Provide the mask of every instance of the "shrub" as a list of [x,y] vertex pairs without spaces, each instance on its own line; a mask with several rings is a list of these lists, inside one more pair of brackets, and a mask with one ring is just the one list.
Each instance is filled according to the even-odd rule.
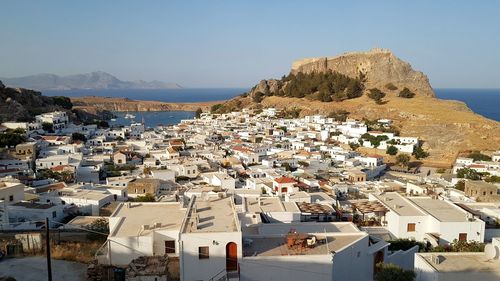
[[134,201],[137,202],[156,202],[156,200],[155,196],[149,193],[147,193],[143,196],[137,196]]
[[340,110],[335,110],[331,112],[328,114],[328,118],[334,118],[336,121],[345,122],[347,118],[350,113],[350,112],[347,111],[342,109],[338,109]]
[[200,117],[203,112],[201,108],[198,108],[195,112],[195,116],[196,118],[200,118]]
[[396,158],[396,163],[397,163],[404,167],[409,167],[410,160],[410,156],[407,154],[398,154]]
[[398,153],[398,149],[394,146],[390,145],[392,146],[387,147],[386,153],[390,155],[396,155]]
[[393,91],[398,89],[399,88],[392,83],[387,83],[385,86],[386,89]]
[[416,275],[413,270],[406,270],[394,264],[377,263],[376,268],[375,281],[411,281],[415,280]]
[[80,133],[76,132],[72,134],[72,140],[75,141],[79,140],[83,142],[84,142],[88,139],[86,139],[85,135],[84,135]]
[[405,251],[410,249],[414,247],[415,246],[419,246],[419,250],[422,251],[426,249],[424,242],[420,242],[408,239],[395,239],[397,240],[386,241],[390,243],[389,248],[390,251],[395,251],[400,250]]
[[383,103],[382,100],[385,96],[386,94],[378,89],[377,88],[373,88],[369,90],[368,97],[374,100],[377,104],[381,104]]
[[454,188],[458,190],[463,191],[465,190],[465,181],[461,180],[462,181],[458,181],[455,185]]
[[399,92],[398,96],[404,98],[413,98],[415,95],[415,93],[414,93],[407,88],[406,87],[401,91]]
[[472,158],[475,161],[491,161],[492,159],[492,158],[479,152],[480,151],[476,151],[471,153],[468,155],[468,158]]
[[479,180],[481,179],[481,175],[476,171],[472,169],[467,168],[457,169],[457,177],[460,178],[468,179],[473,180]]
[[424,151],[420,146],[415,146],[412,155],[414,155],[416,159],[421,159],[425,158],[429,156],[429,153]]

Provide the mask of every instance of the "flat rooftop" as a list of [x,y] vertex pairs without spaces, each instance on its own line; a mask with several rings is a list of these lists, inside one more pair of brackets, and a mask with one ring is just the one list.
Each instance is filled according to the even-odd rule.
[[232,197],[226,197],[222,198],[215,197],[202,200],[199,198],[190,199],[195,201],[188,212],[183,229],[183,233],[194,233],[217,232],[235,232],[239,231],[239,224],[237,220],[237,215],[232,202]]
[[467,212],[461,210],[450,203],[440,200],[428,198],[417,198],[413,197],[408,199],[421,208],[440,221],[445,222],[464,222],[468,220],[467,216]]
[[[284,202],[278,197],[261,197],[259,198],[247,198],[246,205],[248,212],[253,213],[259,213],[280,212],[301,212],[297,206],[294,202]],[[260,206],[259,204],[260,201]]]
[[325,243],[318,243],[312,248],[305,247],[295,248],[291,248],[287,246],[286,234],[281,237],[270,237],[246,238],[252,241],[251,245],[244,245],[243,250],[243,256],[247,257],[252,256],[275,256],[298,255],[330,255],[333,251],[337,252],[366,236],[362,234],[354,234],[352,235],[324,236],[316,235],[317,239],[326,239]]
[[121,221],[110,236],[137,236],[149,234],[152,230],[142,230],[143,225],[148,225],[151,229],[157,223],[162,224],[153,230],[173,230],[180,229],[186,210],[181,208],[181,204],[177,203],[121,203],[117,208],[112,217],[122,217]]
[[[485,256],[484,253],[418,253],[418,255],[424,259],[427,263],[440,272],[456,272],[479,273],[477,272],[485,273],[489,273],[494,276],[498,276],[498,280],[500,280],[500,259],[490,259]],[[441,257],[441,261],[439,264],[433,263],[431,259],[433,255],[437,255]]]
[[389,208],[392,211],[396,213],[401,216],[425,216],[426,214],[414,206],[402,196],[395,192],[387,192],[382,194],[371,194],[374,196],[383,204]]

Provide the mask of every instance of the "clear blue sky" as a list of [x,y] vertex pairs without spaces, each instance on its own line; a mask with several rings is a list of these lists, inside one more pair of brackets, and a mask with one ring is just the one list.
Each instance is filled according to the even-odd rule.
[[293,60],[306,57],[331,56],[347,51],[366,50],[375,47],[392,49],[396,55],[410,62],[414,68],[426,72],[434,87],[457,87],[500,88],[500,1],[254,1],[101,1],[97,0],[71,1],[25,1],[14,0],[0,2],[0,77],[12,77],[39,73],[72,74],[101,70],[111,73],[124,80],[159,80],[178,83],[186,87],[250,87],[261,79],[276,77],[288,73]]

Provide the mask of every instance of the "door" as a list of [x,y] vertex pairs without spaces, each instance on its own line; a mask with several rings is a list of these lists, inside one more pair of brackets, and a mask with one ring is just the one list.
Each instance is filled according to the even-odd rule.
[[467,241],[467,233],[459,233],[459,239],[457,240],[462,241]]
[[229,271],[236,271],[238,268],[237,246],[237,244],[233,242],[231,242],[226,245],[226,270]]

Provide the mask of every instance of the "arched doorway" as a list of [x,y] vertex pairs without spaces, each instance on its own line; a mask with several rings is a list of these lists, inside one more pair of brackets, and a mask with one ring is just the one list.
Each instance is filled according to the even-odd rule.
[[237,244],[233,242],[229,242],[226,246],[226,271],[236,271],[238,268],[237,246]]

